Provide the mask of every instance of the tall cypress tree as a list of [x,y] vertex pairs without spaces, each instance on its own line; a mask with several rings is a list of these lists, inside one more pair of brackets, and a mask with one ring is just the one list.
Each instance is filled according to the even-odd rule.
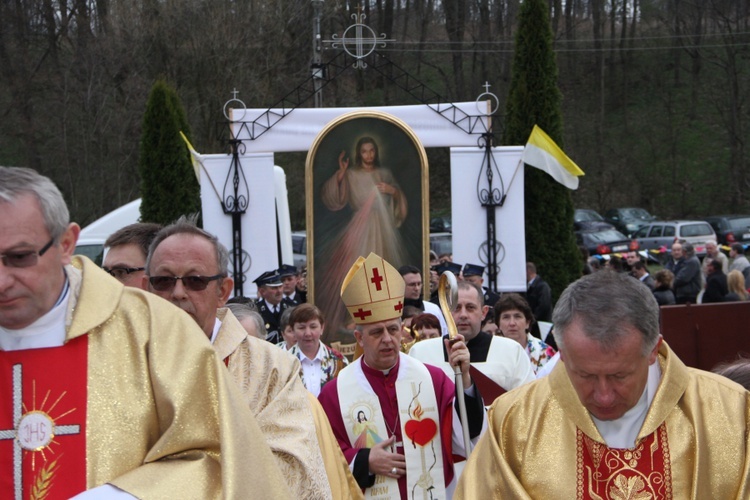
[[185,111],[175,90],[164,81],[159,80],[154,85],[150,93],[144,117],[140,147],[139,170],[141,177],[141,221],[168,224],[183,215],[195,213],[200,210],[200,189],[192,167],[189,153],[179,134],[181,130],[186,136],[190,135]]
[[[520,6],[510,90],[506,108],[506,121],[503,138],[503,144],[525,144],[535,123],[539,126],[559,145],[563,147],[561,105],[561,94],[557,86],[558,71],[552,46],[552,34],[546,0],[524,0]],[[580,276],[582,267],[581,257],[576,245],[572,230],[573,222],[573,205],[569,190],[538,169],[531,167],[525,169],[525,219],[527,260],[536,263],[539,274],[551,285],[554,297],[558,296],[567,285]]]

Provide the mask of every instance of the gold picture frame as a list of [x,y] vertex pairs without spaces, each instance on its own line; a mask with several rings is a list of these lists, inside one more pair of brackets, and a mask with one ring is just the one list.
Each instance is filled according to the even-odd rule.
[[399,118],[383,112],[362,110],[346,113],[329,122],[315,138],[306,158],[306,205],[308,301],[319,307],[325,315],[326,326],[322,341],[329,343],[342,339],[340,333],[349,331],[346,324],[350,321],[339,295],[344,276],[359,255],[365,257],[371,252],[379,254],[397,268],[406,264],[415,265],[422,270],[426,293],[429,294],[429,173],[427,157],[424,148],[413,130]]

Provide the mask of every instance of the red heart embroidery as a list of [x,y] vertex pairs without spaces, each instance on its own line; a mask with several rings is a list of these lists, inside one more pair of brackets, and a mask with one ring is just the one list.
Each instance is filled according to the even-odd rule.
[[427,418],[422,420],[410,420],[405,423],[405,432],[408,438],[413,442],[421,446],[424,446],[434,438],[437,432],[437,423],[432,419]]

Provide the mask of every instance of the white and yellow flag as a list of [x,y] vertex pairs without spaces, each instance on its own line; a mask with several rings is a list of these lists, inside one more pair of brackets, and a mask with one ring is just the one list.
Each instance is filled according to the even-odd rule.
[[574,190],[578,188],[579,182],[578,177],[585,174],[541,128],[535,125],[528,140],[523,152],[522,159],[524,163],[544,171],[550,175],[558,182],[570,189]]
[[194,148],[185,135],[181,130],[180,135],[187,146],[191,156],[191,160],[195,175],[197,180],[200,182],[200,169],[202,165],[202,156]]

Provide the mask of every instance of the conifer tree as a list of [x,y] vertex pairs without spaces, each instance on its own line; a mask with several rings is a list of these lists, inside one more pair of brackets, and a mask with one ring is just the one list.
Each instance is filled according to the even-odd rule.
[[180,130],[189,137],[189,133],[186,115],[176,91],[163,80],[159,80],[154,85],[149,96],[144,116],[140,146],[139,167],[141,178],[141,221],[165,224],[173,222],[182,215],[197,213],[200,209],[200,189],[192,167],[189,152],[179,134]]
[[[552,34],[546,0],[526,0],[520,5],[510,89],[507,101],[503,143],[508,145],[525,144],[535,124],[539,125],[557,144],[563,147],[561,106],[561,94],[557,86],[558,71],[552,45]],[[566,286],[580,276],[582,267],[581,255],[576,245],[573,232],[573,206],[570,191],[544,172],[532,167],[525,167],[525,224],[527,261],[535,262],[539,274],[550,284],[554,297],[558,296]]]

